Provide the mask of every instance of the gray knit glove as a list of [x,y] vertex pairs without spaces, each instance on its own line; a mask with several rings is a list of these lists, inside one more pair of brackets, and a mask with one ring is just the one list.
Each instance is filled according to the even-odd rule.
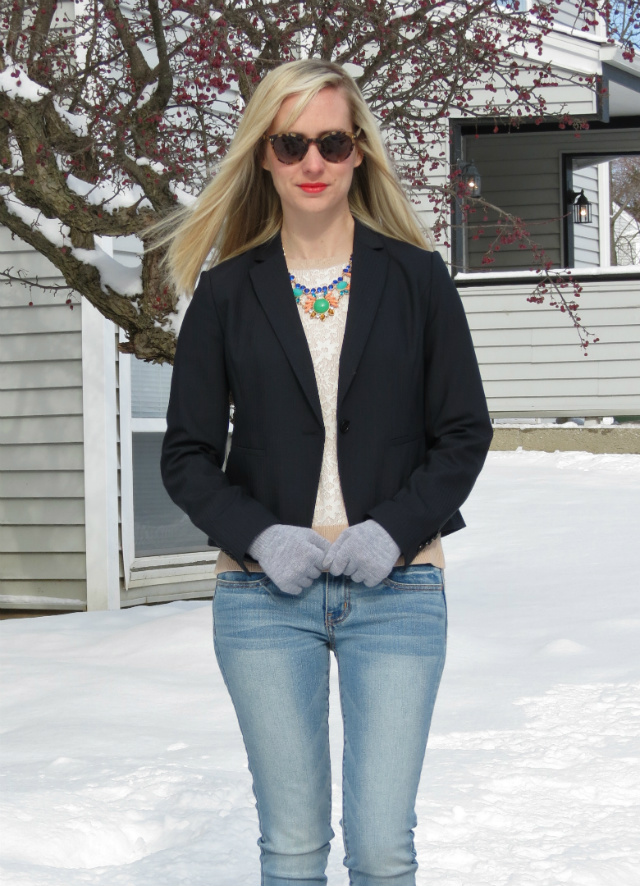
[[255,538],[248,549],[248,553],[258,561],[262,569],[278,588],[286,594],[299,595],[304,587],[309,587],[316,578],[321,574],[323,558],[331,546],[329,541],[310,528],[283,524],[273,524],[263,531]]
[[401,552],[400,548],[386,530],[374,520],[370,519],[344,530],[330,548],[322,565],[324,569],[328,568],[331,574],[335,576],[342,574],[348,575],[356,582],[362,582],[368,587],[374,587],[389,575]]

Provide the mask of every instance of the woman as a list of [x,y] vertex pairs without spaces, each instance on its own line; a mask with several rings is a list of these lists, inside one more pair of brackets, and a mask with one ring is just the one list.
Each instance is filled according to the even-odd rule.
[[[432,713],[445,656],[446,623],[441,536],[465,526],[458,508],[468,495],[483,464],[492,434],[474,351],[461,303],[441,258],[431,249],[392,171],[373,118],[352,79],[337,65],[315,59],[288,63],[269,73],[256,90],[219,172],[169,237],[168,263],[179,291],[192,288],[208,255],[214,250],[214,266],[202,274],[179,335],[162,459],[163,480],[172,498],[221,550],[213,608],[215,653],[237,714],[249,760],[258,812],[263,886],[326,884],[325,870],[332,836],[328,716],[330,650],[337,658],[344,729],[342,830],[352,886],[415,885],[414,806]],[[225,466],[230,396],[235,404],[233,439]]]

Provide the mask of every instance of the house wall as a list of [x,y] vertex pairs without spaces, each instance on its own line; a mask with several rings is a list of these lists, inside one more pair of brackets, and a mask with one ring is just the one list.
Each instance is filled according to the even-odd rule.
[[574,253],[572,267],[576,268],[587,267],[597,267],[604,262],[608,264],[600,244],[600,214],[608,215],[608,207],[600,204],[598,182],[598,170],[596,165],[573,171],[573,192],[583,192],[591,204],[592,218],[591,224],[573,224],[573,245]]
[[[83,609],[86,605],[85,524],[83,454],[82,353],[81,306],[75,304],[72,311],[65,303],[68,294],[33,291],[19,284],[0,283],[0,606],[10,608]],[[20,267],[40,276],[43,282],[59,282],[48,262],[0,227],[0,252],[3,256],[2,267],[13,266],[14,274]]]
[[470,279],[457,281],[470,325],[491,414],[495,416],[569,416],[640,415],[640,278],[613,276],[608,280],[583,281],[579,312],[582,324],[601,340],[588,348],[589,356],[584,356],[577,333],[567,315],[546,304],[534,305],[526,301],[536,282],[474,286]]
[[[554,267],[563,267],[562,230],[563,204],[562,155],[603,151],[620,152],[639,151],[640,139],[638,130],[612,129],[581,133],[578,139],[573,131],[529,133],[491,134],[465,137],[465,157],[473,160],[482,177],[482,196],[488,201],[525,220],[532,239],[542,248]],[[471,271],[527,268],[531,266],[530,254],[518,248],[517,244],[501,247],[490,265],[482,265],[482,258],[495,238],[495,225],[484,221],[479,211],[470,217],[470,227],[465,233],[467,269]],[[590,226],[593,237],[597,238],[597,221]]]

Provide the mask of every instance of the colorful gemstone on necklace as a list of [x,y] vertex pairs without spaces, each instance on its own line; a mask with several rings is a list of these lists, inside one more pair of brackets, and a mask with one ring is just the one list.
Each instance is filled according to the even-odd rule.
[[349,293],[351,272],[352,256],[340,276],[329,284],[309,288],[296,281],[294,274],[289,274],[293,293],[297,304],[302,305],[305,312],[310,314],[310,318],[316,318],[323,320],[328,316],[333,316],[338,305],[341,297]]

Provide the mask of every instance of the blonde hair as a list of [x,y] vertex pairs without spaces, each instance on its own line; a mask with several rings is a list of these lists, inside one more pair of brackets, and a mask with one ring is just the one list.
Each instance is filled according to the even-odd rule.
[[270,175],[262,166],[263,135],[267,132],[285,99],[294,95],[299,97],[293,108],[287,125],[291,125],[320,90],[328,87],[342,89],[350,108],[354,131],[362,130],[357,143],[364,160],[355,170],[348,197],[351,214],[365,225],[381,233],[429,250],[433,248],[429,233],[421,225],[393,170],[376,122],[353,79],[338,64],[318,59],[307,59],[286,63],[269,72],[260,83],[247,105],[233,140],[217,172],[192,205],[175,212],[150,228],[145,236],[156,237],[149,248],[168,247],[163,263],[176,290],[183,293],[192,292],[207,257],[212,253],[211,266],[270,240],[282,226],[281,204]]

